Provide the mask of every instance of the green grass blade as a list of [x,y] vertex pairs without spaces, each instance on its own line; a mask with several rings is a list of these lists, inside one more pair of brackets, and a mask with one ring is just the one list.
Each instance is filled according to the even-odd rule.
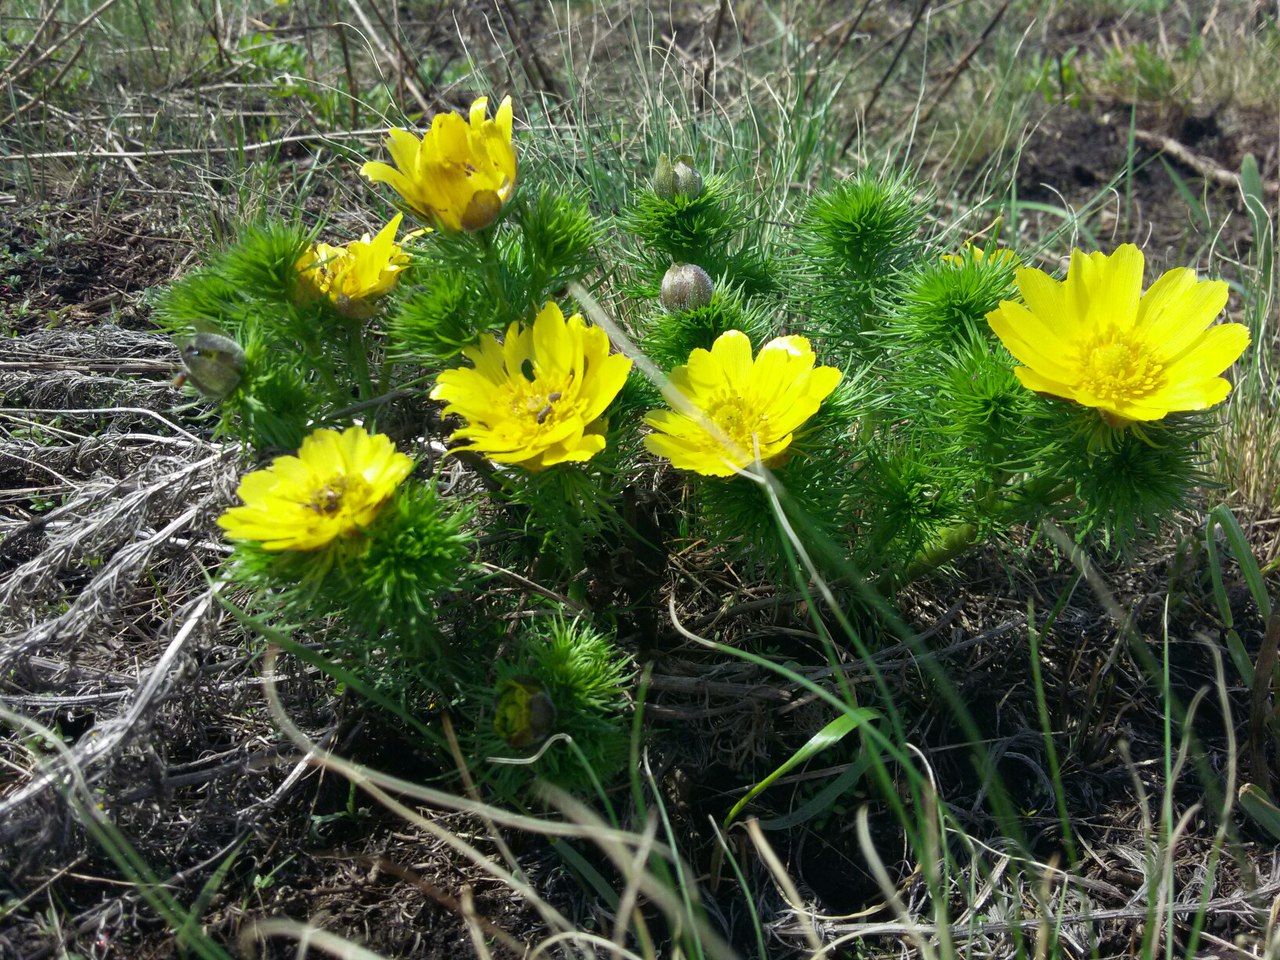
[[1226,627],[1235,626],[1228,604],[1215,542],[1216,528],[1221,528],[1255,602],[1264,621],[1270,619],[1272,606],[1259,565],[1241,527],[1228,506],[1221,503],[1210,511],[1206,531],[1206,544],[1211,561],[1210,570],[1213,581],[1214,594]]
[[849,710],[828,723],[777,768],[753,787],[731,809],[721,825],[727,828],[747,804],[779,778],[800,764],[837,743],[859,726],[873,717],[871,711],[849,708]]
[[1241,786],[1238,797],[1241,806],[1252,819],[1280,841],[1280,809],[1262,788],[1252,783],[1246,783]]

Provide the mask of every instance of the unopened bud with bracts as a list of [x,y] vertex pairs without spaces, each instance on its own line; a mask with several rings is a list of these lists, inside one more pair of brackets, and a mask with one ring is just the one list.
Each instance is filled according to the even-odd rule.
[[495,731],[510,747],[523,748],[539,744],[547,738],[555,727],[556,711],[544,684],[536,678],[528,675],[521,675],[503,681],[499,688],[493,723]]
[[245,352],[236,341],[221,334],[209,332],[198,332],[182,346],[180,352],[184,370],[180,376],[178,385],[189,381],[204,395],[217,399],[225,396],[239,385],[245,365]]
[[660,300],[662,304],[669,312],[676,313],[704,307],[710,304],[714,290],[713,281],[706,271],[694,264],[673,264],[667,271],[661,283]]
[[663,199],[671,200],[681,196],[691,199],[695,198],[701,193],[703,184],[701,175],[693,165],[693,157],[689,155],[679,155],[673,161],[664,153],[659,156],[653,182],[654,192]]

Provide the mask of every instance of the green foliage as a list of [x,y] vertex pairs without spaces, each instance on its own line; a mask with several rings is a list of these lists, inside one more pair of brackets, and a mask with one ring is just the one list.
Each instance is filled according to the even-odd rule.
[[657,296],[663,275],[673,263],[695,263],[713,277],[736,286],[749,296],[775,293],[779,287],[779,266],[762,245],[758,232],[753,237],[742,200],[731,191],[725,177],[709,177],[696,195],[677,193],[665,198],[650,188],[641,189],[619,217],[620,228],[642,240],[643,252],[631,254],[637,268],[637,278],[628,292],[638,296]]
[[[514,648],[494,665],[494,683],[485,691],[477,691],[473,750],[477,758],[493,758],[482,769],[483,775],[500,794],[513,795],[536,776],[572,790],[587,790],[597,783],[607,783],[616,775],[627,754],[628,736],[622,714],[629,702],[627,691],[632,665],[611,637],[580,620],[567,621],[557,617],[541,619],[515,636]],[[554,709],[554,721],[525,747],[511,747],[493,726],[498,697],[512,682],[528,684],[531,679],[541,686]]]
[[1038,408],[1036,398],[1016,378],[1005,351],[988,336],[975,331],[950,351],[941,354],[927,426],[940,433],[957,457],[976,456],[980,463],[1007,470],[1033,467],[1029,453],[1041,438],[1032,420]]
[[298,276],[295,265],[313,239],[310,233],[295,225],[268,222],[247,227],[216,263],[214,269],[230,285],[240,291],[248,291],[261,300],[289,303],[295,298]]
[[395,307],[387,319],[389,347],[394,357],[400,360],[430,360],[447,361],[458,355],[463,348],[475,341],[480,331],[496,322],[491,299],[466,272],[447,266],[431,269],[420,261],[417,271],[424,279],[418,288]]
[[435,646],[434,605],[440,594],[456,587],[465,562],[474,550],[474,539],[467,527],[473,511],[444,504],[431,485],[409,482],[401,487],[393,501],[383,508],[369,534],[369,547],[358,566],[345,577],[346,605],[352,624],[371,625],[389,630],[401,649],[419,655],[432,651]]
[[249,226],[207,265],[188,274],[163,292],[155,303],[155,321],[183,344],[195,333],[212,332],[236,341],[244,351],[244,369],[236,387],[220,398],[220,434],[232,434],[259,451],[295,450],[309,425],[329,408],[349,404],[354,390],[341,382],[350,370],[351,332],[341,330],[341,321],[324,301],[299,302],[296,263],[311,241],[311,234],[297,226],[272,223]]
[[513,288],[518,291],[514,304],[518,311],[524,313],[536,312],[548,300],[561,298],[568,282],[584,278],[598,263],[595,246],[601,232],[584,198],[559,193],[544,186],[531,201],[522,203],[519,212],[521,227],[517,264],[513,274]]
[[810,259],[810,282],[803,294],[816,302],[821,332],[848,340],[868,327],[873,304],[889,289],[896,275],[918,257],[921,247],[919,235],[927,207],[918,187],[903,172],[878,177],[866,171],[830,191],[816,195],[807,206],[801,226],[800,239]]
[[701,262],[702,258],[715,251],[724,250],[735,236],[747,223],[740,204],[730,191],[726,180],[721,177],[710,177],[697,195],[675,194],[665,199],[652,189],[643,189],[638,192],[631,207],[621,216],[620,226],[626,231],[641,237],[659,261],[699,263],[713,275],[717,272]]
[[758,302],[748,300],[740,290],[722,284],[714,291],[710,303],[705,306],[677,312],[658,312],[645,322],[640,347],[661,368],[668,371],[687,362],[690,353],[696,348],[709,349],[719,335],[730,330],[746,332],[756,350],[775,334],[772,320]]
[[1046,104],[1061,102],[1075,108],[1081,107],[1084,101],[1085,89],[1075,62],[1079,52],[1075,46],[1063,53],[1052,57],[1035,56],[1031,61],[1031,66],[1026,83],[1027,88],[1040,94]]
[[[699,478],[693,490],[697,521],[694,533],[719,546],[727,562],[771,580],[788,580],[796,547],[776,516],[768,491],[757,481],[739,475],[730,478]],[[843,539],[842,519],[850,498],[844,482],[848,469],[832,448],[807,455],[800,454],[774,469],[785,517],[808,549]],[[827,575],[835,577],[841,573],[837,565],[824,562],[832,558],[823,553],[815,556]]]
[[607,450],[587,463],[566,463],[535,472],[513,472],[504,478],[504,493],[523,516],[524,547],[531,549],[540,575],[558,578],[579,576],[584,570],[588,545],[617,533],[619,521],[616,506],[618,479],[611,467],[612,458]]
[[867,568],[901,574],[918,554],[946,537],[951,528],[977,515],[974,507],[966,504],[966,493],[974,485],[973,466],[962,461],[943,459],[932,452],[926,438],[910,434],[881,449],[868,450],[868,460],[849,478],[862,493],[863,508],[859,517],[858,556]]
[[1070,435],[1052,464],[1061,480],[1074,483],[1081,508],[1077,519],[1081,535],[1094,535],[1114,549],[1128,548],[1140,533],[1150,534],[1171,520],[1186,504],[1193,488],[1207,481],[1202,468],[1201,442],[1212,428],[1208,417],[1193,414],[1173,415],[1160,422],[1117,429],[1101,423],[1089,412],[1075,416]]
[[567,283],[581,279],[598,264],[594,247],[600,231],[584,199],[543,187],[532,200],[516,200],[503,225],[475,234],[436,232],[415,247],[413,277],[418,278],[416,289],[392,305],[386,318],[391,354],[399,361],[448,361],[485,333],[502,334],[512,321],[530,321],[548,301],[563,302]]
[[1098,79],[1107,85],[1126,92],[1138,102],[1161,103],[1167,102],[1174,94],[1179,84],[1174,64],[1146,42],[1141,41],[1112,49],[1097,67]]
[[244,374],[239,386],[223,400],[220,410],[223,418],[218,432],[232,432],[248,445],[260,451],[291,452],[299,447],[310,423],[320,414],[323,395],[318,391],[301,355],[282,354],[272,350],[263,338],[255,336],[245,346],[246,357]]
[[976,335],[986,332],[985,316],[1001,302],[1015,297],[1014,265],[997,257],[983,258],[963,257],[958,264],[940,260],[922,260],[902,273],[892,313],[887,325],[891,332],[909,343],[926,345],[930,349],[949,349],[952,345],[972,340]]

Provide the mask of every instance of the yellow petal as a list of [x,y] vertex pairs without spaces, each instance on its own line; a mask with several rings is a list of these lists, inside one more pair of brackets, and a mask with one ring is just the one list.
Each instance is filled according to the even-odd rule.
[[[1176,311],[1178,303],[1191,292],[1197,283],[1194,271],[1187,268],[1176,268],[1163,273],[1141,297],[1135,324],[1135,332],[1150,343],[1157,344],[1167,340],[1171,331],[1167,326],[1166,314],[1172,309]],[[1174,325],[1179,325],[1179,321],[1175,318]],[[1204,326],[1213,320],[1211,316]]]
[[1214,377],[1203,380],[1182,382],[1175,388],[1162,392],[1160,399],[1166,403],[1169,410],[1187,411],[1207,409],[1225,400],[1230,393],[1232,386],[1228,380],[1220,377]]
[[415,175],[418,165],[418,158],[422,145],[422,140],[409,131],[397,128],[389,130],[385,144],[396,166],[407,176]]
[[537,315],[533,324],[532,351],[535,358],[535,367],[539,376],[558,377],[566,375],[573,363],[571,340],[565,319],[559,307],[549,301]]
[[1238,359],[1250,343],[1250,335],[1247,327],[1237,323],[1228,323],[1212,327],[1202,333],[1165,371],[1166,380],[1171,383],[1194,382],[1218,376]]
[[494,122],[496,127],[505,139],[510,142],[513,135],[513,117],[512,100],[509,95],[504,97],[495,116]]
[[1094,256],[1098,271],[1089,291],[1088,322],[1092,330],[1119,325],[1131,326],[1136,318],[1142,290],[1144,259],[1142,252],[1133,244],[1123,244],[1108,257],[1098,254]]
[[1041,318],[1022,305],[1003,300],[997,309],[987,314],[988,324],[1012,355],[1023,364],[1038,370],[1048,377],[1066,382],[1072,381],[1075,371],[1070,359],[1075,352],[1069,340],[1060,338]]
[[1024,387],[1035,392],[1049,394],[1068,399],[1075,399],[1075,387],[1065,382],[1050,378],[1029,367],[1022,366],[1014,369],[1014,374]]
[[1152,324],[1144,338],[1151,348],[1169,364],[1175,363],[1198,339],[1225,307],[1229,293],[1227,283],[1220,281],[1200,281],[1176,301],[1169,304],[1161,311],[1158,322]]
[[1055,339],[1064,342],[1086,335],[1083,316],[1077,316],[1067,309],[1067,301],[1064,283],[1052,279],[1046,272],[1032,268],[1024,268],[1017,270],[1015,276],[1019,292],[1031,315],[1039,320],[1044,329],[1051,332]]
[[737,395],[744,395],[749,388],[753,363],[751,342],[745,333],[732,329],[720,335],[712,345],[710,355],[719,367],[724,380],[731,391]]
[[804,376],[811,370],[816,359],[807,339],[797,336],[777,338],[764,345],[759,352],[751,372],[747,392],[763,413],[768,414],[773,411],[780,397],[789,395],[797,378]]
[[587,460],[604,449],[607,441],[603,435],[595,434],[584,434],[571,445],[560,445],[548,449],[542,456],[542,466],[549,466],[565,462],[579,462]]
[[513,322],[508,329],[503,344],[504,362],[508,377],[515,378],[530,379],[532,371],[526,370],[525,361],[533,358],[533,329],[521,329],[518,322]]
[[693,471],[704,475],[726,477],[735,475],[734,467],[722,457],[709,454],[704,448],[692,445],[686,441],[663,434],[649,434],[644,437],[643,442],[645,448],[654,454],[670,461],[675,468]]
[[838,369],[830,367],[818,367],[806,375],[789,394],[787,403],[780,411],[766,410],[769,428],[774,436],[789,435],[817,413],[822,403],[837,387],[843,376]]

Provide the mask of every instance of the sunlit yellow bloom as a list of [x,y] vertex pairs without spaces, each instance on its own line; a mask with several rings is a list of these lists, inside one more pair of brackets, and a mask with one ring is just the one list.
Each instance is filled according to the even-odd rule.
[[995,247],[987,248],[979,247],[970,242],[966,242],[960,252],[940,255],[943,261],[956,266],[962,266],[968,262],[981,263],[985,261],[989,261],[1002,266],[1015,266],[1020,264],[1020,258],[1012,249]]
[[1127,243],[1112,254],[1073,252],[1065,281],[1055,281],[1042,271],[1030,268],[1017,270],[1016,281],[1025,305],[1006,301],[986,316],[989,324],[1013,356],[1024,365],[1014,370],[1022,384],[1031,390],[1062,397],[1096,409],[1113,425],[1162,419],[1169,412],[1206,409],[1224,400],[1230,391],[1230,383],[1219,376],[1241,355],[1250,340],[1247,328],[1237,322],[1210,326],[1227,302],[1228,286],[1222,281],[1198,281],[1192,269],[1170,269],[1142,293],[1144,258],[1139,248]]
[[398,213],[374,238],[367,234],[343,247],[337,247],[321,242],[308,249],[295,264],[305,296],[328,297],[339,311],[354,318],[366,318],[372,314],[377,299],[387,293],[395,286],[399,274],[409,263],[409,258],[395,240],[403,215]]
[[796,431],[817,412],[824,399],[836,388],[843,375],[834,367],[814,367],[816,358],[807,339],[799,336],[778,337],[763,346],[753,361],[750,339],[736,329],[719,335],[710,351],[699,348],[692,352],[687,363],[672,371],[669,379],[682,411],[657,410],[648,412],[644,421],[658,431],[643,438],[648,451],[670,460],[675,467],[710,476],[729,476],[758,460],[769,466],[783,461]]
[[396,167],[380,162],[366,162],[360,172],[373,182],[387,182],[418,215],[451,231],[476,231],[492,223],[513,193],[516,185],[517,168],[512,136],[513,115],[510,96],[503,99],[493,120],[486,118],[488,99],[482,96],[471,105],[469,123],[453,112],[436,114],[430,130],[421,138],[404,129],[390,129],[386,144]]
[[397,451],[389,437],[369,434],[361,427],[354,426],[341,433],[326,429],[316,430],[305,439],[297,455],[277,457],[269,467],[244,475],[236,492],[244,504],[227,510],[217,521],[230,539],[256,541],[267,551],[304,551],[322,548],[336,539],[369,527],[384,504],[413,468],[413,460]]
[[605,447],[603,413],[623,386],[632,362],[622,355],[612,354],[606,332],[588,325],[578,313],[566,319],[558,306],[549,301],[527,329],[513,322],[501,344],[491,335],[482,336],[480,343],[462,351],[475,366],[442,371],[430,396],[448,402],[444,412],[461,415],[469,424],[453,433],[454,441],[467,441],[462,448],[477,451],[495,462],[518,464],[532,471],[563,462],[587,460]]

